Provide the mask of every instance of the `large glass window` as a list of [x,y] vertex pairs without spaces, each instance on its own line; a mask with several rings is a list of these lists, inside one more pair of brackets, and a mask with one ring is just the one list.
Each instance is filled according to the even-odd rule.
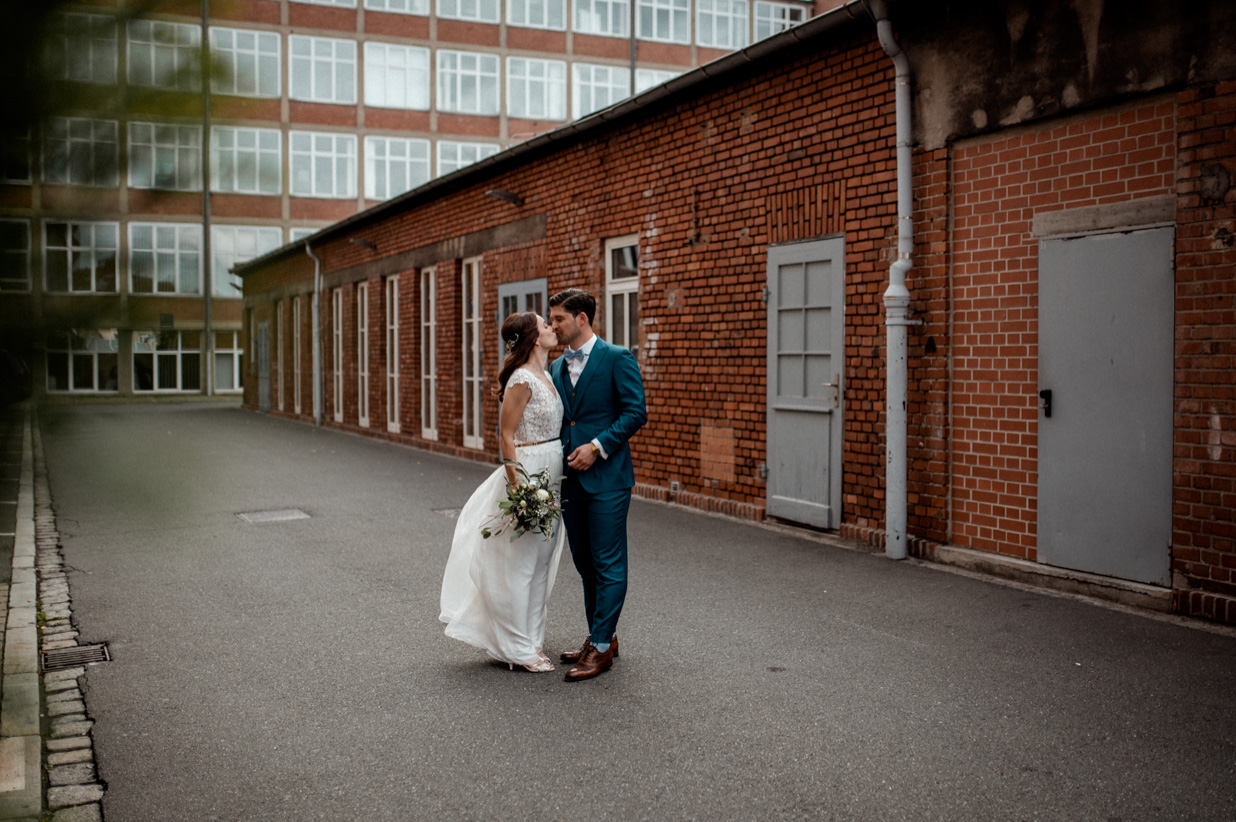
[[56,332],[47,337],[46,366],[46,384],[48,392],[114,392],[118,390],[118,339],[116,329],[98,329],[100,330]]
[[508,57],[507,62],[507,79],[508,115],[513,117],[548,120],[564,120],[566,116],[566,63],[561,61]]
[[438,82],[438,96],[437,103],[439,110],[460,113],[494,115],[499,114],[499,87],[498,82],[499,64],[497,55],[446,50],[439,50],[437,54]]
[[290,97],[295,100],[326,103],[351,104],[356,103],[356,42],[351,40],[293,35],[289,37],[290,65]]
[[215,336],[214,355],[214,376],[216,392],[230,393],[242,391],[242,369],[243,351],[241,347],[239,331],[216,331]]
[[424,184],[430,179],[430,145],[428,140],[387,137],[365,137],[365,197],[372,200],[385,200]]
[[364,7],[368,10],[381,11],[412,15],[429,16],[430,6],[429,0],[365,0]]
[[301,297],[292,297],[292,340],[293,402],[294,414],[302,414],[302,408],[301,355]]
[[508,24],[514,26],[555,30],[565,30],[565,0],[507,0]]
[[764,39],[799,24],[806,19],[808,7],[772,2],[764,2],[757,0],[754,11],[755,21],[755,37],[756,41]]
[[342,7],[347,8],[356,8],[357,4],[356,0],[293,0],[293,2],[298,2],[308,4]]
[[336,422],[343,422],[343,296],[341,288],[332,289],[332,332],[333,344],[332,349],[333,389],[333,415]]
[[116,20],[110,16],[87,14],[63,14],[52,19],[47,42],[47,62],[49,74],[55,78],[78,82],[112,85],[117,82],[118,50],[118,34]]
[[117,289],[117,263],[119,227],[117,223],[66,222],[49,221],[44,224],[44,240],[45,290],[51,292],[83,292],[115,293]]
[[216,72],[212,78],[212,92],[219,94],[274,98],[281,95],[281,42],[278,33],[227,28],[210,27],[211,52]]
[[291,193],[296,196],[334,198],[352,198],[356,196],[356,135],[307,132],[290,132],[291,156]]
[[689,16],[690,0],[637,0],[638,35],[639,39],[686,44],[690,42],[690,21]]
[[747,44],[748,30],[748,0],[697,0],[697,43],[702,46],[727,49],[737,49]]
[[133,331],[133,388],[134,392],[159,391],[201,391],[201,331],[180,331],[168,330],[159,332],[149,331]]
[[483,449],[481,345],[481,313],[480,280],[481,257],[464,260],[461,273],[463,362],[463,443],[466,448]]
[[211,237],[213,295],[221,297],[236,298],[242,297],[242,283],[239,277],[228,272],[233,266],[266,253],[282,245],[282,230],[278,227],[262,227],[213,225]]
[[442,18],[464,20],[488,23],[496,23],[500,21],[498,0],[438,0],[438,16]]
[[436,329],[436,269],[432,267],[422,270],[420,280],[420,315],[421,337],[420,341],[421,427],[421,434],[423,438],[436,441],[438,437],[436,392],[437,388]]
[[443,176],[499,152],[500,148],[497,144],[447,141],[438,141],[437,146],[437,176]]
[[128,25],[128,43],[127,74],[129,83],[134,85],[188,91],[200,90],[201,29],[196,25],[147,20],[133,20]]
[[638,252],[638,235],[627,236],[606,241],[606,314],[605,325],[607,342],[635,351],[639,348],[639,318],[638,303],[639,281]]
[[640,68],[636,70],[635,92],[638,93],[648,89],[662,84],[680,75],[681,72]]
[[136,188],[150,188],[193,191],[201,189],[201,129],[197,126],[134,122],[129,124],[129,185]]
[[0,219],[0,291],[19,292],[29,291],[31,287],[30,267],[31,255],[30,222],[26,220],[16,219]]
[[202,228],[201,224],[131,223],[129,227],[131,291],[135,293],[185,294],[201,294],[201,262]]
[[48,120],[44,164],[44,178],[45,182],[87,186],[112,187],[118,185],[119,154],[117,121],[80,118],[55,117]]
[[216,126],[212,128],[211,144],[212,191],[252,194],[280,194],[282,186],[281,155],[281,134],[278,130]]
[[400,277],[396,275],[387,278],[385,284],[386,368],[386,396],[387,428],[389,432],[400,433]]
[[428,110],[430,106],[430,52],[425,48],[366,41],[364,50],[365,92],[365,105],[370,106],[403,109]]
[[357,351],[356,355],[358,424],[362,427],[369,427],[369,302],[368,297],[369,291],[367,282],[360,282],[356,288],[356,337]]
[[593,112],[598,111],[628,97],[630,77],[629,69],[623,67],[576,63],[573,66],[573,118],[577,119]]
[[629,0],[574,0],[574,30],[581,33],[622,37],[629,37]]

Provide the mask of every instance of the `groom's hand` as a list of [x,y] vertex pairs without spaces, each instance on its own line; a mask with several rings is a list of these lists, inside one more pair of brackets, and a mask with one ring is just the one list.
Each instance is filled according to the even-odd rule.
[[578,447],[568,456],[567,463],[573,470],[582,471],[588,470],[594,463],[596,458],[596,454],[590,442]]

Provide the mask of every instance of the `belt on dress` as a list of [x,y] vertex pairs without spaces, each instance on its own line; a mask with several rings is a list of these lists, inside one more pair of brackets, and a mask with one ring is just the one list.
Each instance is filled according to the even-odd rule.
[[526,447],[544,444],[557,441],[560,439],[558,438],[550,438],[538,442],[520,443],[515,446],[516,448],[522,447]]

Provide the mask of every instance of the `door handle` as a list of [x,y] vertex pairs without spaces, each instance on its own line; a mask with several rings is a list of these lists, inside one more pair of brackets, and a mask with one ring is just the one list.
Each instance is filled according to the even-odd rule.
[[1045,418],[1050,418],[1052,415],[1052,390],[1048,389],[1039,391],[1039,396],[1041,400],[1040,407],[1043,409]]
[[839,373],[835,373],[832,382],[827,382],[821,383],[822,387],[831,387],[833,390],[833,407],[835,408],[839,407]]

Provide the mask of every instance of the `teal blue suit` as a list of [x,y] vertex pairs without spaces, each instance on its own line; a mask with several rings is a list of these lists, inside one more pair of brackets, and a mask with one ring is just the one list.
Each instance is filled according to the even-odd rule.
[[565,456],[596,439],[609,458],[598,457],[587,471],[576,471],[567,466],[562,487],[564,521],[574,563],[583,580],[586,614],[593,643],[608,643],[614,634],[627,590],[627,521],[634,475],[628,440],[647,420],[644,390],[636,358],[627,350],[597,338],[576,385],[572,386],[564,357],[557,358],[550,367],[550,374],[564,404],[562,435]]

